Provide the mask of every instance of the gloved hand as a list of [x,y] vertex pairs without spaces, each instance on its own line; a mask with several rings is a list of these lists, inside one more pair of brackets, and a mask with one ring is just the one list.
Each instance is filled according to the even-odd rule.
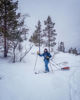
[[39,52],[39,51],[37,51],[37,55],[41,54]]
[[49,56],[47,56],[46,59],[49,59]]

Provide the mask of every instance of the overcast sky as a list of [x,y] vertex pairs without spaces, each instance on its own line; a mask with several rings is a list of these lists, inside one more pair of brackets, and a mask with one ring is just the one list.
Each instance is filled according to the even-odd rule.
[[27,18],[26,22],[29,28],[30,28],[30,32],[33,32],[34,28],[35,30],[35,25],[36,25],[38,20],[42,20],[41,21],[43,25],[44,20],[47,19],[47,16],[50,15],[52,19],[56,24],[55,23],[55,28],[58,35],[57,36],[57,42],[64,41],[66,46],[67,47],[71,47],[71,46],[75,47],[79,47],[80,45],[80,41],[79,43],[80,39],[80,0],[19,0],[19,9],[23,14],[27,13],[31,16],[28,18]]

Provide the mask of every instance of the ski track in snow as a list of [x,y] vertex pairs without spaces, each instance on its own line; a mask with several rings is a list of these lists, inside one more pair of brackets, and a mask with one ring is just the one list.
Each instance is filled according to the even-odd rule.
[[[37,74],[33,73],[36,71],[37,72],[41,71],[40,72],[44,71],[44,67],[43,58],[39,57],[36,65],[35,71],[34,72],[34,68],[36,57],[37,55],[33,52],[31,51],[27,56],[25,59],[25,61],[21,63],[17,63],[13,64],[14,63],[9,63],[8,60],[6,60],[0,59],[0,100],[80,100],[80,86],[79,88],[80,82],[80,56],[78,56],[67,54],[60,53],[55,56],[54,59],[55,64],[56,63],[69,62],[66,64],[60,65],[60,67],[63,66],[69,66],[72,68],[68,71],[60,71],[62,70],[54,71],[55,70],[56,70],[55,66],[52,66],[53,72],[49,73],[43,73]],[[50,64],[49,67],[50,69]]]

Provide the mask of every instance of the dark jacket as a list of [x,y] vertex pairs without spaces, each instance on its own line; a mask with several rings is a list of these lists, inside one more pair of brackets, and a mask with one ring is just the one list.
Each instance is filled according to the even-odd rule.
[[50,53],[48,52],[44,52],[43,54],[39,54],[39,56],[43,56],[44,58],[44,62],[46,60],[50,61],[48,60],[52,57]]

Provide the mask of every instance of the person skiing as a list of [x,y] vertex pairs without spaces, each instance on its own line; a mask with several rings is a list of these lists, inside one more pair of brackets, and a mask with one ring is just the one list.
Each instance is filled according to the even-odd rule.
[[49,68],[48,67],[49,61],[52,56],[51,55],[45,47],[44,52],[45,53],[39,54],[41,53],[37,52],[38,55],[42,57],[43,55],[44,59],[45,67],[45,72],[49,72]]

